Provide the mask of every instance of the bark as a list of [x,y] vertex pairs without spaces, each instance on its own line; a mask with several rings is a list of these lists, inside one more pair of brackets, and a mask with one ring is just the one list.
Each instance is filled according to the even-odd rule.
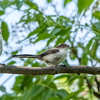
[[51,74],[51,75],[63,73],[82,73],[95,75],[99,75],[100,73],[100,67],[85,66],[70,66],[60,65],[56,66],[44,67],[30,67],[20,66],[6,65],[2,65],[1,63],[0,68],[0,73],[4,73],[17,74],[32,75],[46,75]]

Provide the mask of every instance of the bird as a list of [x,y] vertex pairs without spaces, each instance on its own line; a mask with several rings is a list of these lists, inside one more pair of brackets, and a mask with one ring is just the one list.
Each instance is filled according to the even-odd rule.
[[65,60],[67,56],[69,45],[64,43],[60,44],[59,45],[55,47],[50,49],[50,50],[45,51],[42,53],[38,55],[25,54],[13,55],[12,56],[12,57],[25,58],[36,58],[42,61],[44,61],[45,64],[49,65],[54,66],[59,64]]
[[0,56],[2,54],[3,48],[2,44],[3,40],[2,37],[2,33],[3,29],[0,29]]

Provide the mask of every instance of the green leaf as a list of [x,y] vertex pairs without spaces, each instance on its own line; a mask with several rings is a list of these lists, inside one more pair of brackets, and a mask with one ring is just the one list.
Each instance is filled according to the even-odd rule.
[[47,42],[46,46],[51,45],[49,44],[55,40],[55,38],[53,37],[51,37]]
[[91,50],[90,51],[90,56],[94,59],[98,58],[96,57],[96,53],[98,46],[98,41],[95,41],[92,46]]
[[18,50],[14,51],[10,54],[13,54],[14,55],[18,53]]
[[50,34],[46,33],[41,33],[37,36],[38,38],[33,42],[35,43],[41,40],[44,40],[50,38]]
[[94,38],[91,38],[91,39],[86,46],[86,47],[83,54],[81,58],[81,65],[87,65],[88,61],[88,56],[90,53],[90,49],[92,45]]
[[5,92],[6,92],[6,88],[4,86],[0,86],[0,91]]
[[41,100],[48,100],[50,98],[53,93],[54,92],[50,90],[52,89],[45,88],[45,89],[42,94]]
[[7,0],[2,0],[4,1],[0,1],[0,7],[4,10],[8,7],[10,7],[13,3],[13,1]]
[[68,81],[68,85],[72,85],[73,84],[75,80],[80,78],[79,75],[75,75],[71,77],[68,77],[67,81],[68,79],[67,83]]
[[12,65],[16,63],[16,61],[12,61],[7,64],[8,65]]
[[22,86],[21,83],[23,82],[24,76],[18,76],[17,75],[16,80],[13,86],[12,91],[13,89],[16,93],[20,93],[22,91],[21,86]]
[[92,24],[92,30],[95,32],[93,33],[100,34],[100,22],[95,22],[97,23]]
[[88,56],[90,48],[92,45],[94,38],[91,38],[91,39],[86,46],[85,51],[85,52]]
[[20,1],[22,0],[15,0],[16,4],[18,10],[20,10],[21,6],[22,8],[23,2],[25,0]]
[[44,86],[40,85],[36,85],[32,87],[29,93],[29,97],[30,99],[38,95],[43,92],[44,88]]
[[64,0],[64,7],[70,2],[73,0]]
[[29,0],[25,0],[25,3],[29,6],[30,6],[31,9],[38,10],[38,8],[37,4],[32,2],[32,1]]
[[7,42],[9,37],[9,31],[8,26],[6,22],[2,22],[1,25],[1,29],[5,30],[2,32],[3,39]]
[[35,31],[30,32],[26,38],[21,41],[23,41],[28,38],[29,38],[34,35],[40,33],[42,30],[43,29],[39,27],[34,30]]
[[52,97],[47,100],[61,100],[57,97]]
[[[27,88],[31,85],[33,77],[34,76],[30,76],[24,75],[24,76],[23,80],[21,84],[22,84],[22,88]],[[27,80],[27,81],[26,82],[26,80]]]
[[92,13],[92,16],[99,20],[100,20],[100,11],[94,11],[96,12]]
[[63,99],[69,94],[65,91],[66,90],[61,89],[57,91],[57,95]]
[[59,28],[54,28],[52,32],[51,31],[52,35],[53,36],[57,34],[57,33],[61,31],[61,29]]
[[63,74],[58,76],[57,76],[53,79],[56,80],[63,78],[67,78],[71,76],[69,75]]
[[85,0],[78,0],[78,13],[81,13],[82,11],[88,9],[86,8],[90,8],[89,7],[92,3],[94,0],[87,0],[89,1]]
[[0,16],[5,14],[5,12],[1,10],[0,11]]
[[71,92],[68,96],[67,94],[66,98],[62,99],[65,100],[69,100],[74,98],[74,100],[78,100],[76,99],[75,99],[79,93],[83,91],[85,89],[81,89],[75,92]]
[[88,55],[84,52],[81,58],[81,65],[87,65],[88,63]]
[[51,3],[53,1],[51,0],[47,0],[48,3]]
[[1,100],[16,100],[14,99],[19,100],[15,98],[18,98],[16,96],[12,96],[12,94],[6,94],[2,96],[2,99],[0,99]]

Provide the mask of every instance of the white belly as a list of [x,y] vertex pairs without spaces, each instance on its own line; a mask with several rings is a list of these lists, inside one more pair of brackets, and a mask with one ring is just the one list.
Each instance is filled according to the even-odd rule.
[[66,59],[67,53],[67,51],[63,50],[64,51],[60,50],[62,51],[52,54],[50,54],[44,57],[43,59],[47,64],[52,65],[57,65]]

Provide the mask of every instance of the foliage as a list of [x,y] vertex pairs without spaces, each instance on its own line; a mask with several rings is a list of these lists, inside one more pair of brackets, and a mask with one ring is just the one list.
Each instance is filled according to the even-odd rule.
[[[77,65],[90,65],[94,67],[98,65],[100,62],[99,52],[100,46],[100,9],[99,11],[100,1],[98,0],[96,1],[92,0],[86,1],[88,0],[77,0],[77,3],[73,0],[64,0],[63,5],[63,9],[67,13],[66,9],[70,6],[70,10],[73,2],[75,5],[74,10],[73,10],[71,15],[65,14],[64,15],[59,13],[56,7],[58,5],[54,4],[53,5],[53,0],[48,0],[46,1],[47,5],[52,7],[54,9],[55,13],[56,14],[46,14],[46,8],[40,8],[38,4],[31,0],[1,0],[0,3],[1,28],[4,29],[3,36],[5,43],[5,48],[7,48],[7,50],[5,50],[5,54],[8,56],[11,54],[15,54],[20,53],[22,52],[24,47],[27,48],[27,46],[32,46],[33,44],[45,42],[43,43],[47,44],[36,53],[38,53],[42,52],[45,48],[47,46],[51,46],[52,44],[55,46],[61,43],[66,43],[70,44],[69,55],[68,59],[63,62],[64,64],[69,65],[75,65],[77,62]],[[96,99],[97,100],[97,96],[93,94],[93,90],[99,93],[99,89],[97,88],[99,85],[100,81],[99,76],[91,76],[82,74],[79,76],[76,74],[60,74],[62,75],[58,75],[52,76],[54,75],[38,76],[29,76],[21,75],[16,77],[16,81],[12,87],[13,93],[7,93],[5,87],[1,85],[0,90],[4,93],[0,98],[0,100],[86,100],[90,98],[92,100]],[[8,24],[5,20],[6,17],[13,12],[7,13],[7,9],[12,9],[13,11],[17,11],[21,13],[21,17],[17,23],[14,24],[16,25],[11,25],[12,29],[11,27],[12,32],[8,30],[10,30]],[[22,61],[24,66],[39,66],[43,67],[45,65],[37,61],[33,61],[33,59],[20,59],[20,63]],[[9,57],[5,62],[9,64],[15,64],[16,60]],[[90,82],[92,86],[92,88],[89,87],[89,85],[84,77],[88,77],[87,78]],[[21,47],[16,47],[14,48],[13,45],[19,45]],[[14,44],[12,45],[11,44],[13,40]],[[97,78],[97,81],[94,79]]]

